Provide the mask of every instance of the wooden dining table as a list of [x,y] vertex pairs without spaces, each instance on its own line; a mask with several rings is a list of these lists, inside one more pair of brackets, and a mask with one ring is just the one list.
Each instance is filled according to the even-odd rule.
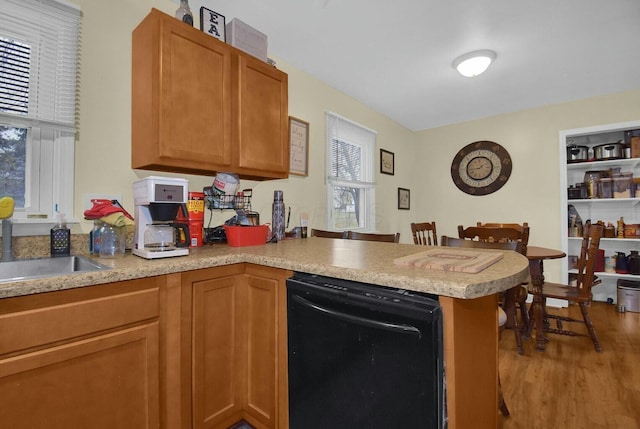
[[527,335],[531,335],[534,325],[536,330],[535,336],[536,340],[535,350],[539,351],[545,351],[547,340],[544,335],[544,330],[543,319],[545,310],[545,301],[541,294],[544,288],[544,281],[543,260],[559,259],[567,256],[563,251],[549,248],[534,246],[527,246],[526,256],[529,261],[530,274],[533,292],[532,312],[534,316],[530,319],[529,324],[526,328]]

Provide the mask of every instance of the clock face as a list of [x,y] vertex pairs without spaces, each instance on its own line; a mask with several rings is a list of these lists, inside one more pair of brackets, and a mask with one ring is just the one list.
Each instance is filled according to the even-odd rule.
[[489,141],[477,141],[466,146],[459,151],[454,158],[451,167],[452,178],[457,187],[464,192],[471,195],[486,195],[498,190],[506,183],[510,176],[512,168],[511,158],[506,150],[499,144]]

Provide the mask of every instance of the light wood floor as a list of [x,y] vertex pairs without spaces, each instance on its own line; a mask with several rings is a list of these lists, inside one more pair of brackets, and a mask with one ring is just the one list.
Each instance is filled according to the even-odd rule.
[[[590,313],[604,351],[596,352],[589,337],[572,337],[548,334],[549,341],[545,352],[534,351],[534,339],[524,340],[525,355],[519,355],[516,350],[514,334],[511,330],[504,330],[500,344],[500,373],[504,396],[511,413],[510,417],[501,418],[500,427],[504,429],[535,429],[539,428],[584,429],[640,429],[640,313],[617,313],[613,305],[598,302],[591,305]],[[573,317],[580,317],[579,309],[573,305],[570,309],[552,309],[550,313],[569,314]]]

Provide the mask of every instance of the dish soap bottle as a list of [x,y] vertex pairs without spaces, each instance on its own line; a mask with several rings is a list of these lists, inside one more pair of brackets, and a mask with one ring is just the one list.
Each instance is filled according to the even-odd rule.
[[180,20],[192,26],[193,26],[193,17],[192,13],[188,4],[188,0],[180,0],[180,7],[177,9],[175,17]]
[[58,214],[58,223],[50,230],[50,252],[52,257],[63,256],[70,256],[70,231],[65,222],[64,214]]

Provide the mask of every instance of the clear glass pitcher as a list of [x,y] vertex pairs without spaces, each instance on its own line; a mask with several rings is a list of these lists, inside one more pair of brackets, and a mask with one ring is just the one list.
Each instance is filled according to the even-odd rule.
[[99,256],[103,258],[112,258],[124,256],[126,244],[126,232],[125,227],[119,227],[104,223],[100,229],[99,236]]

